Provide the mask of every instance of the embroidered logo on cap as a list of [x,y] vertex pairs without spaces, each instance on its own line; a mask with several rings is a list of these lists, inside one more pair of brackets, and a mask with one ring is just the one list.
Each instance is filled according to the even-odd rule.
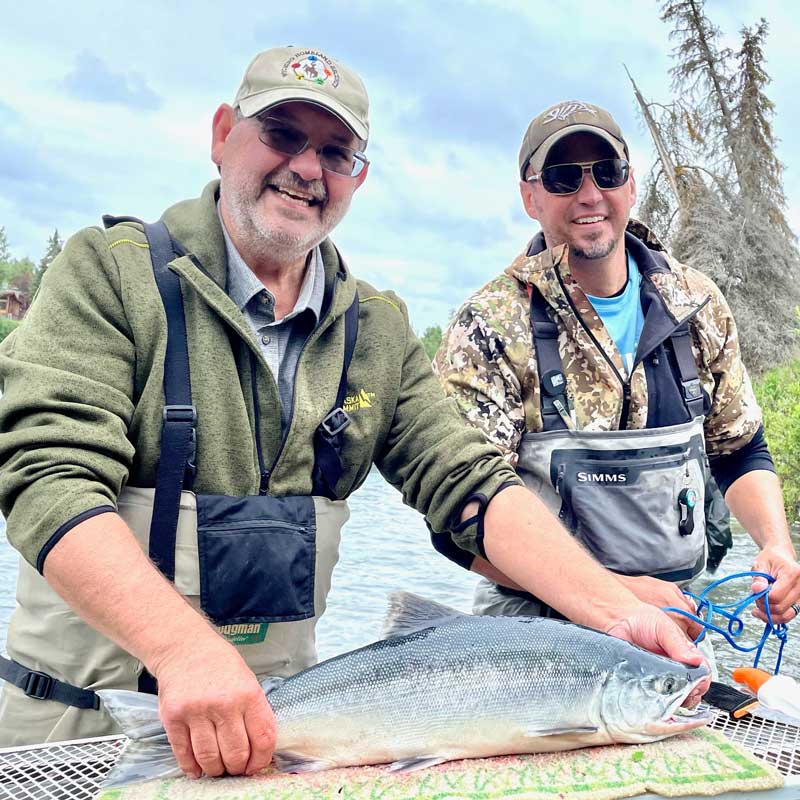
[[281,73],[284,78],[290,74],[298,80],[311,82],[322,86],[332,79],[330,86],[335,89],[339,84],[339,77],[338,72],[332,61],[323,54],[316,51],[303,51],[296,54],[284,64]]
[[547,114],[541,124],[546,124],[555,121],[564,121],[573,114],[585,112],[594,115],[598,114],[596,110],[581,102],[573,102],[554,107]]

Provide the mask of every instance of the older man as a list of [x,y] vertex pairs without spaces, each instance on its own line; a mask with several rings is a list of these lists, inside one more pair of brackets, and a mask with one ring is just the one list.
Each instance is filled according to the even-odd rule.
[[[508,461],[589,550],[640,598],[660,606],[691,607],[676,588],[699,574],[706,564],[703,507],[706,457],[732,511],[761,548],[753,567],[776,578],[769,595],[773,622],[786,622],[796,617],[800,595],[800,568],[790,539],[778,483],[763,434],[761,415],[739,352],[735,323],[720,291],[705,275],[673,260],[648,229],[628,217],[637,197],[627,146],[619,126],[608,112],[590,103],[566,101],[545,110],[528,125],[519,155],[520,192],[526,212],[542,229],[504,273],[476,293],[456,314],[435,361],[435,368],[465,417],[504,452]],[[488,613],[551,613],[548,603],[500,576],[478,588],[476,609]],[[766,580],[757,578],[752,589],[765,588]],[[471,566],[479,572],[485,566],[476,558]]]
[[[355,279],[327,235],[342,218],[367,175],[368,99],[362,82],[348,67],[318,51],[292,47],[269,50],[253,59],[232,105],[222,104],[214,115],[211,155],[222,176],[197,198],[170,207],[156,226],[130,218],[106,219],[106,230],[86,229],[73,237],[49,270],[27,319],[0,352],[4,392],[0,406],[0,495],[10,540],[22,552],[17,609],[11,622],[0,712],[0,741],[11,744],[98,735],[115,730],[93,690],[110,687],[158,691],[162,719],[181,768],[188,774],[252,773],[268,763],[275,740],[275,720],[254,675],[289,675],[315,662],[314,627],[325,606],[348,497],[366,478],[373,461],[436,532],[479,554],[573,618],[696,665],[703,659],[666,615],[639,600],[576,546],[482,435],[466,426],[438,386],[401,300]],[[584,586],[594,604],[577,599],[563,587]]]

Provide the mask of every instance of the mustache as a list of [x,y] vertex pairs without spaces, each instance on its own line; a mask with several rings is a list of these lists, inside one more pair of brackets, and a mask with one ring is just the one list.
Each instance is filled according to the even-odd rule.
[[262,180],[258,197],[259,198],[270,188],[274,187],[291,192],[293,190],[307,194],[313,197],[315,201],[322,203],[327,199],[327,192],[324,182],[320,179],[309,181],[304,180],[290,170],[284,169],[276,169],[264,176]]

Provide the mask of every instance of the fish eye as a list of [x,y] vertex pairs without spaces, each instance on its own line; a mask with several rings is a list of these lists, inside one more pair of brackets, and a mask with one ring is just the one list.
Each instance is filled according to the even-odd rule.
[[658,690],[663,694],[669,695],[673,693],[677,686],[677,680],[672,676],[664,676],[659,682]]

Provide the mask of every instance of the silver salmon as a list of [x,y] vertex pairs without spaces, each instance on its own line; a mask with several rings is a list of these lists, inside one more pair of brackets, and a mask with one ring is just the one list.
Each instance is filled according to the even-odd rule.
[[[564,750],[611,743],[643,743],[661,739],[707,724],[709,715],[681,716],[676,710],[708,672],[707,667],[691,668],[648,652],[614,637],[572,623],[545,618],[472,616],[402,591],[391,596],[385,639],[322,662],[287,679],[268,679],[262,683],[277,720],[276,766],[283,771],[304,772],[359,765],[390,764],[392,770],[413,770],[457,759]],[[163,730],[156,731],[139,710],[135,720],[125,717],[123,696],[137,693],[102,691],[103,701],[124,730],[147,731],[122,756],[108,785],[180,774],[173,759],[171,773],[162,771],[169,756]],[[146,765],[160,759],[161,771],[155,774]],[[154,697],[141,700],[156,706]],[[160,754],[155,750],[160,733]]]

